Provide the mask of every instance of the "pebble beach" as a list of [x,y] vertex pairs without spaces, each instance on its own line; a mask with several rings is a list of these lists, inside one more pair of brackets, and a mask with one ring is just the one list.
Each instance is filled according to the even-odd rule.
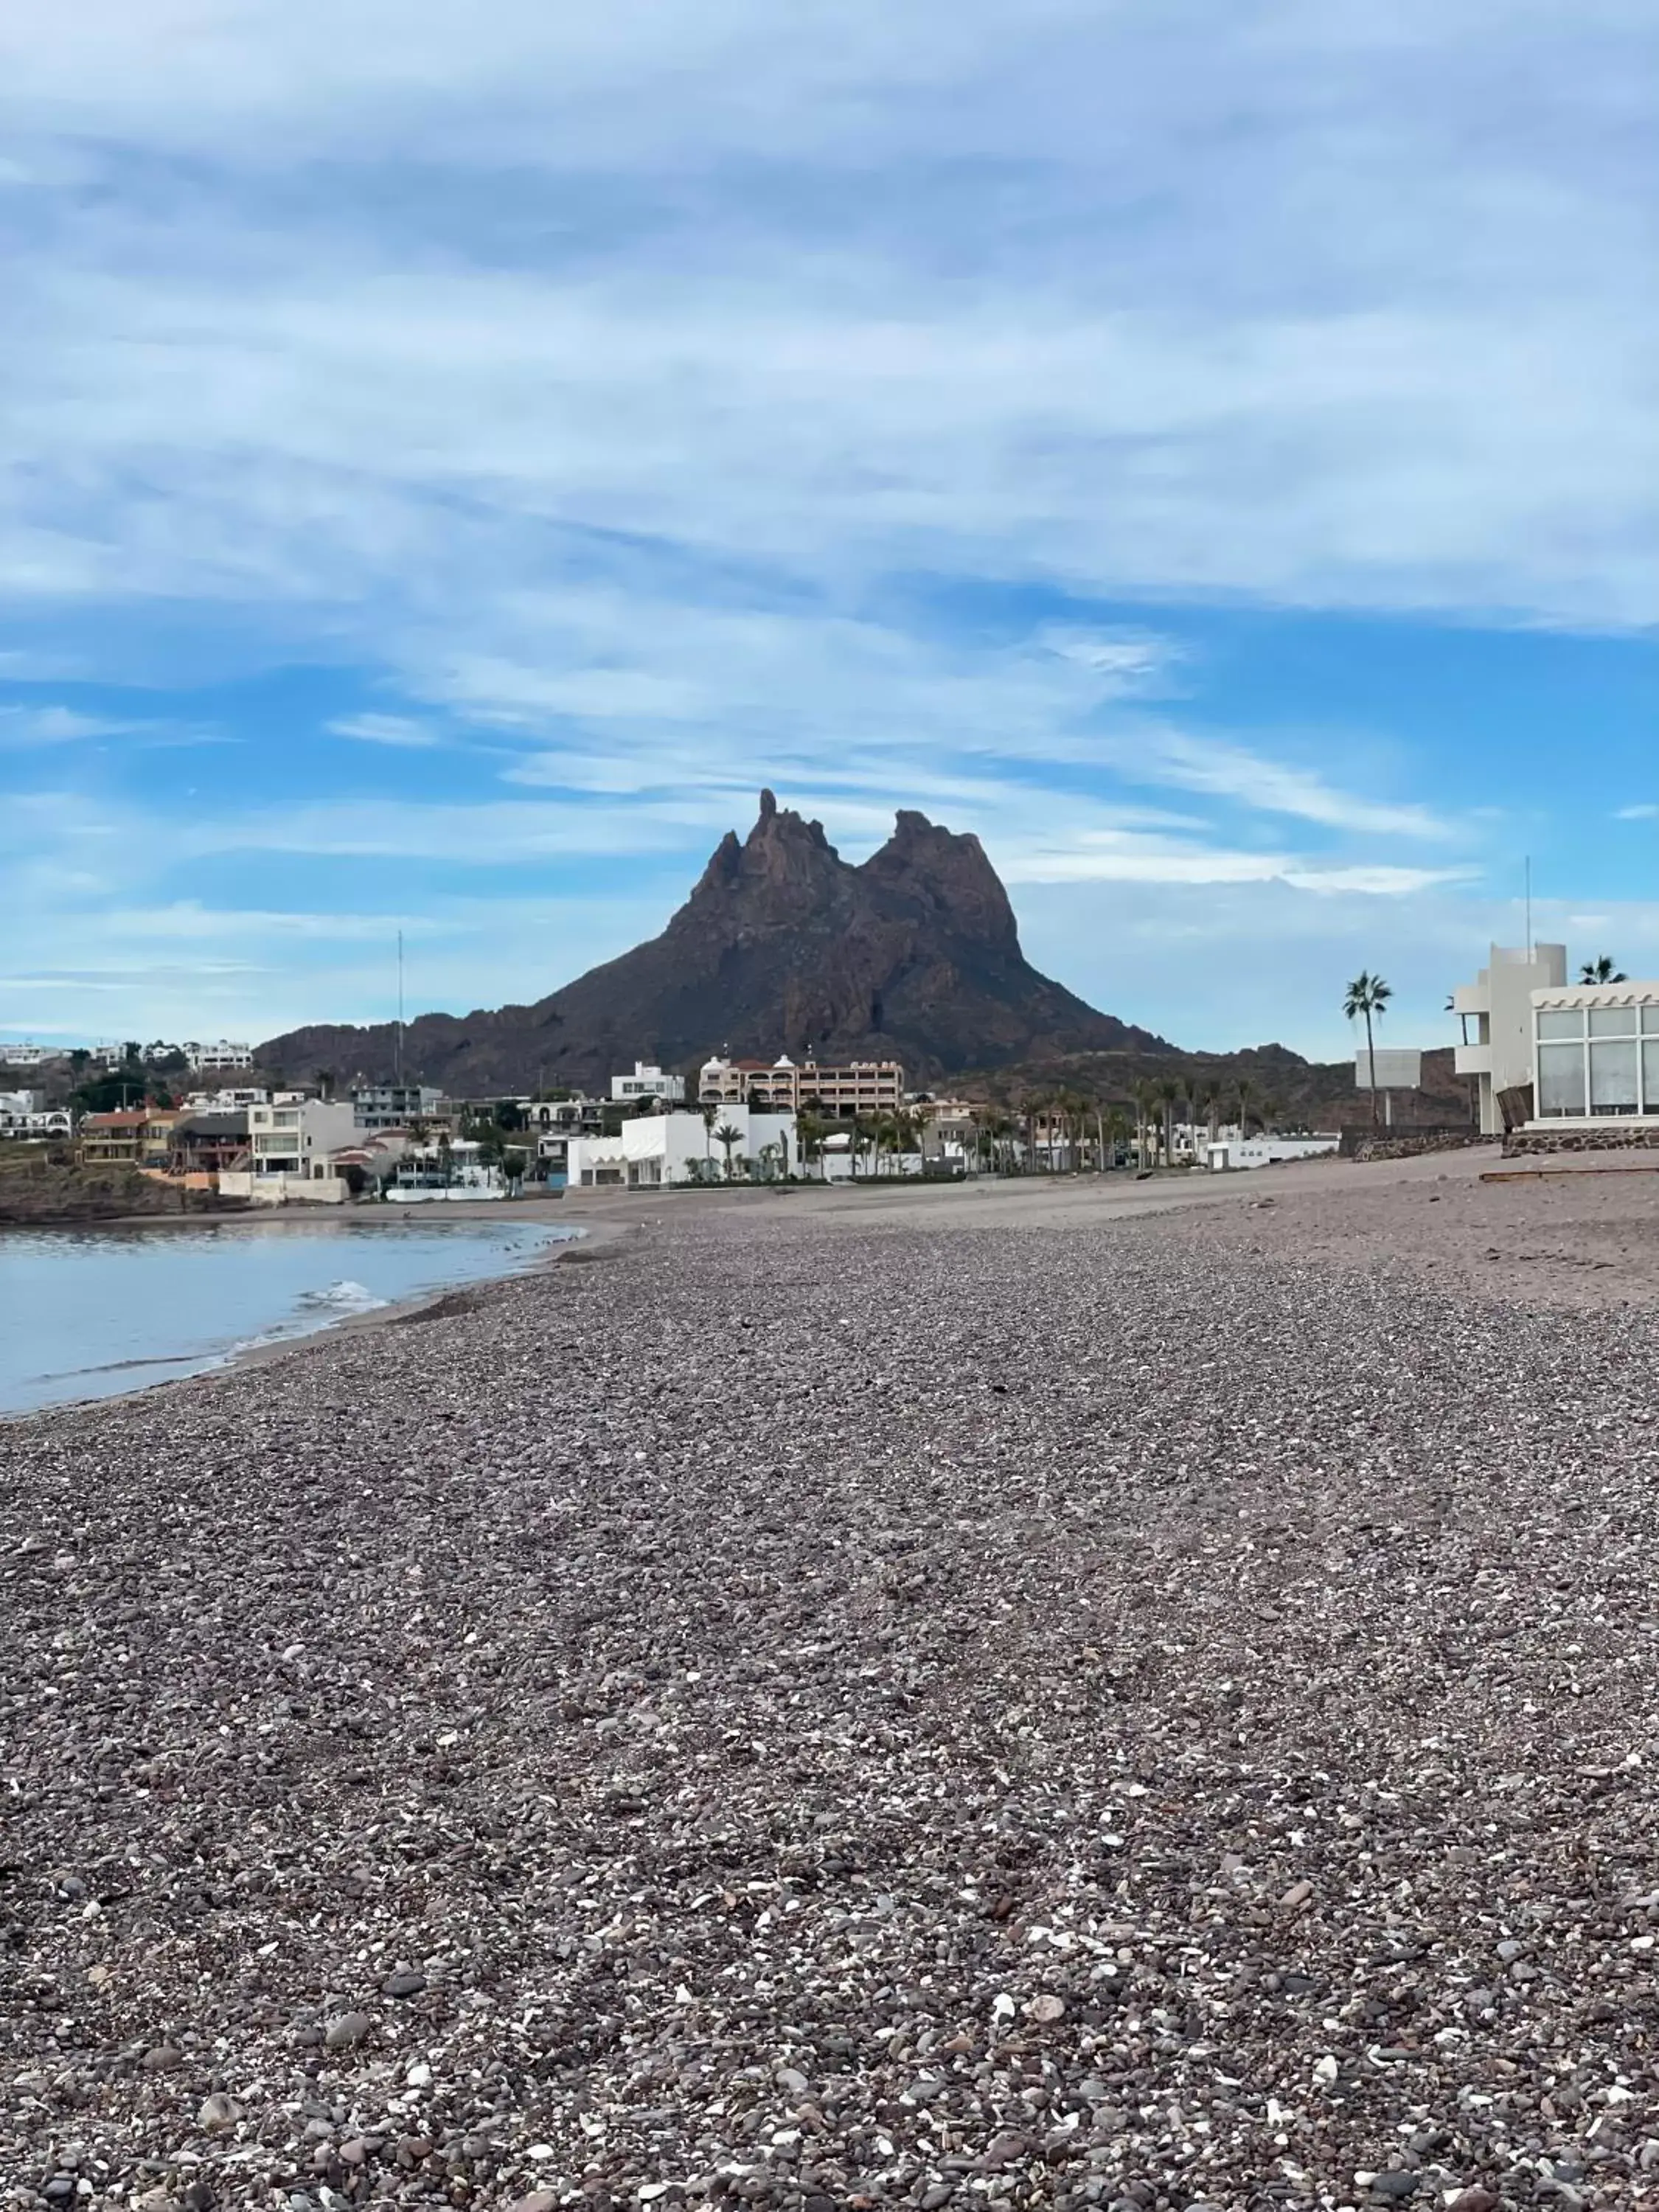
[[544,1268],[224,1374],[0,1426],[0,2205],[336,2212],[341,2206],[922,2208],[1557,2208],[1659,2203],[1659,1180],[1482,1186],[1479,1158],[1276,1172],[1188,1206],[1054,1191],[747,1197],[596,1209],[597,1237]]

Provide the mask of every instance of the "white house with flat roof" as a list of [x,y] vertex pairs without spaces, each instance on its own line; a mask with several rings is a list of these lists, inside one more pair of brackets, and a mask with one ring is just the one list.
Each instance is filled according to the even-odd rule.
[[280,1204],[290,1201],[338,1204],[349,1194],[346,1184],[337,1171],[335,1154],[352,1146],[360,1137],[350,1103],[280,1094],[270,1102],[248,1106],[249,1167],[221,1173],[219,1188],[224,1194],[246,1196],[257,1204]]
[[611,1097],[613,1103],[636,1103],[644,1099],[656,1099],[672,1105],[684,1104],[685,1097],[685,1080],[683,1076],[665,1071],[655,1064],[635,1062],[631,1075],[614,1075],[611,1079]]
[[794,1115],[768,1113],[732,1103],[720,1106],[711,1125],[701,1113],[671,1112],[626,1121],[616,1136],[574,1134],[568,1139],[566,1171],[568,1188],[651,1188],[728,1180],[775,1180],[797,1171],[799,1153]]
[[1462,1020],[1463,1040],[1455,1050],[1455,1073],[1479,1079],[1480,1129],[1488,1136],[1504,1133],[1501,1094],[1534,1080],[1533,1003],[1534,992],[1562,989],[1566,984],[1566,948],[1564,945],[1538,944],[1528,950],[1491,945],[1488,965],[1479,971],[1476,981],[1454,990],[1451,1010]]

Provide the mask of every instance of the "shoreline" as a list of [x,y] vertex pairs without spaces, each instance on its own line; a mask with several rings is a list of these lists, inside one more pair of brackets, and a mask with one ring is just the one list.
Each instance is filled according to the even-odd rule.
[[[767,1224],[879,1237],[917,1231],[1000,1236],[1056,1229],[1079,1233],[1158,1223],[1177,1238],[1210,1235],[1260,1247],[1265,1216],[1307,1241],[1322,1262],[1403,1269],[1431,1285],[1455,1285],[1501,1301],[1570,1307],[1626,1307],[1659,1298],[1659,1236],[1649,1270],[1639,1231],[1623,1236],[1632,1178],[1593,1164],[1548,1179],[1494,1179],[1486,1170],[1492,1146],[1369,1164],[1321,1159],[1228,1176],[987,1177],[953,1182],[891,1178],[875,1191],[862,1184],[715,1187],[684,1191],[583,1190],[526,1205],[486,1201],[435,1209],[441,1222],[550,1230],[548,1249],[525,1267],[442,1287],[264,1343],[125,1390],[0,1413],[0,1427],[106,1405],[128,1404],[394,1325],[450,1297],[497,1293],[514,1281],[652,1231],[672,1237],[678,1225]],[[430,1228],[434,1210],[379,1206],[360,1210],[292,1208],[207,1218],[213,1228],[243,1223],[301,1234],[332,1225]],[[1616,1254],[1534,1248],[1531,1235],[1515,1255],[1488,1242],[1505,1208],[1560,1223],[1557,1243],[1614,1242]],[[1422,1231],[1438,1223],[1438,1239],[1419,1234],[1395,1249],[1374,1235],[1379,1218],[1415,1196],[1444,1211],[1418,1216]],[[95,1227],[200,1231],[204,1219],[167,1216]],[[1465,1240],[1446,1233],[1474,1212]]]
[[539,1212],[559,1205],[559,1199],[462,1201],[433,1208],[392,1205],[246,1206],[102,1216],[73,1213],[22,1219],[0,1219],[0,1235],[42,1230],[198,1230],[252,1223],[263,1225],[313,1226],[330,1220],[362,1223],[383,1218],[429,1218],[434,1213],[447,1219],[522,1218],[521,1208]]
[[[188,1364],[188,1372],[159,1376],[128,1389],[52,1400],[46,1404],[10,1409],[0,1406],[0,1434],[21,1424],[107,1407],[127,1405],[276,1363],[315,1348],[420,1316],[444,1300],[487,1290],[560,1264],[589,1244],[599,1249],[621,1233],[619,1226],[600,1224],[592,1230],[574,1224],[527,1224],[520,1219],[516,1225],[544,1227],[549,1231],[547,1247],[523,1266],[436,1287],[365,1310],[321,1320],[313,1327],[210,1356],[184,1352],[143,1364]],[[445,1221],[498,1218],[499,1207],[486,1203],[475,1209],[459,1206],[445,1209]],[[172,1228],[198,1226],[201,1224],[172,1220]],[[315,1222],[284,1225],[315,1227]]]

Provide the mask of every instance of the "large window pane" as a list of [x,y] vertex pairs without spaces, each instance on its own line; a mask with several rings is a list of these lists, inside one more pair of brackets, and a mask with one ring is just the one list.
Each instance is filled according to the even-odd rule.
[[1637,1105],[1637,1047],[1634,1041],[1601,1041],[1589,1046],[1591,1112],[1596,1114],[1635,1112]]
[[1637,1014],[1634,1006],[1591,1008],[1589,1016],[1589,1035],[1593,1037],[1634,1036],[1637,1029]]
[[1585,1114],[1584,1052],[1582,1044],[1540,1044],[1539,1052],[1540,1097],[1537,1104],[1540,1116]]
[[1642,1048],[1644,1111],[1647,1115],[1659,1115],[1659,1036],[1644,1039]]
[[1642,1008],[1642,1026],[1644,1033],[1650,1036],[1659,1036],[1659,1005],[1650,1004]]
[[1584,1016],[1581,1009],[1561,1011],[1540,1010],[1537,1016],[1537,1033],[1540,1039],[1556,1040],[1583,1037],[1584,1031]]

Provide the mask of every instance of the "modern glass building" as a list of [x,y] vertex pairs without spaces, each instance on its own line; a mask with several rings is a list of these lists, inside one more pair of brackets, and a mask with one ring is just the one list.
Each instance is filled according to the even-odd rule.
[[1659,1119],[1659,981],[1626,982],[1535,991],[1533,994],[1535,1118],[1540,1121]]

